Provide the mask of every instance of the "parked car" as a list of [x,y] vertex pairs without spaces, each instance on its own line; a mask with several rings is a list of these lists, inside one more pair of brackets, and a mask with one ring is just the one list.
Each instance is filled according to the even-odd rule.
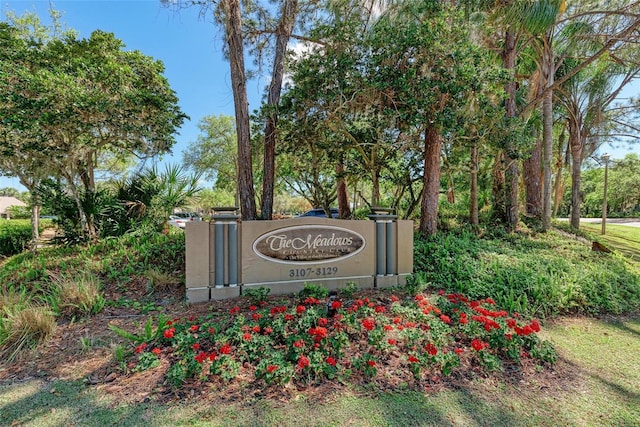
[[201,217],[196,213],[187,212],[189,213],[175,213],[170,215],[168,223],[170,225],[184,229],[187,222],[194,221],[201,221]]
[[[313,209],[306,212],[298,216],[299,217],[322,217],[327,218],[327,215],[323,208],[316,208],[318,209]],[[334,218],[338,218],[339,216],[339,212],[337,208],[331,208],[331,217]]]

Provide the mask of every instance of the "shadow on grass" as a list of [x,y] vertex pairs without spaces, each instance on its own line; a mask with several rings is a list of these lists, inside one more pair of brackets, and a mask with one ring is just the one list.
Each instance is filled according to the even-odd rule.
[[94,391],[87,391],[88,386],[82,381],[56,381],[49,383],[42,380],[32,380],[8,385],[0,385],[0,425],[40,426],[83,425],[143,425],[145,406],[121,406],[113,405],[111,399],[104,398]]
[[[625,333],[636,337],[636,338],[640,337],[640,312],[631,316],[626,320],[621,320],[611,321],[607,322],[607,324]],[[633,326],[629,326],[630,323]]]
[[396,427],[413,426],[479,426],[483,425],[502,426],[512,426],[525,425],[526,421],[522,416],[502,405],[497,401],[492,403],[491,399],[479,397],[469,390],[463,389],[442,391],[429,396],[417,393],[405,394],[391,394],[383,396],[378,399],[383,411],[386,415],[385,425]]
[[620,400],[625,402],[630,405],[636,406],[636,408],[640,413],[640,392],[638,392],[638,389],[631,390],[627,387],[617,383],[609,380],[597,374],[593,374],[592,377],[596,380],[607,387],[620,398]]

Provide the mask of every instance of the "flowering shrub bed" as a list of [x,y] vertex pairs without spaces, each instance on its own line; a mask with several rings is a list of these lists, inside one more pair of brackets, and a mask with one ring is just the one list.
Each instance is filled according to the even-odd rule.
[[304,297],[276,303],[240,301],[246,303],[231,308],[228,313],[210,314],[201,318],[166,319],[161,317],[154,328],[150,319],[143,334],[136,335],[118,331],[135,342],[135,371],[155,368],[163,358],[170,362],[165,381],[177,388],[187,380],[208,381],[216,378],[231,382],[242,373],[242,378],[262,385],[297,383],[307,384],[325,381],[373,380],[379,375],[394,375],[407,384],[419,384],[425,380],[452,373],[462,365],[480,370],[500,370],[506,365],[519,364],[525,359],[539,363],[554,363],[557,355],[550,343],[539,339],[540,322],[526,320],[498,309],[492,299],[470,301],[464,295],[440,293],[436,295],[418,294],[414,296],[387,293],[371,298],[353,299]]

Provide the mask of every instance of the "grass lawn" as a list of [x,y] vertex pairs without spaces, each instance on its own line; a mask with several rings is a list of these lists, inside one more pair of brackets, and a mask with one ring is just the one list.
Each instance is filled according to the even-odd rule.
[[640,267],[640,228],[607,223],[605,236],[601,234],[601,223],[581,223],[580,227],[586,231],[593,233],[594,238],[611,248],[627,257]]
[[0,425],[51,426],[67,425],[90,426],[100,425],[157,426],[173,425],[206,426],[477,426],[556,426],[560,425],[627,426],[640,425],[640,314],[634,316],[599,320],[591,318],[562,318],[544,326],[541,334],[555,344],[560,357],[556,369],[525,380],[508,383],[494,379],[465,380],[456,385],[424,393],[399,391],[384,393],[363,389],[339,387],[333,392],[320,396],[314,396],[301,392],[294,399],[284,402],[275,397],[248,397],[237,401],[199,399],[197,391],[183,399],[175,399],[163,404],[151,401],[135,404],[116,401],[99,387],[88,386],[81,381],[51,381],[33,379],[19,383],[0,385]]

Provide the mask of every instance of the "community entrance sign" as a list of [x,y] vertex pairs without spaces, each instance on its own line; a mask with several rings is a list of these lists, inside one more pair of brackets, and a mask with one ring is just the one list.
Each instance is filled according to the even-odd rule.
[[240,222],[235,212],[230,210],[218,211],[211,222],[189,222],[186,227],[186,292],[188,302],[198,302],[236,297],[240,295],[243,289],[262,287],[270,288],[273,295],[297,292],[307,283],[322,285],[330,289],[338,289],[352,282],[361,288],[387,287],[405,284],[406,278],[413,271],[413,221],[399,220],[385,212],[371,215],[369,220],[360,221],[323,218],[297,218],[282,220]]

